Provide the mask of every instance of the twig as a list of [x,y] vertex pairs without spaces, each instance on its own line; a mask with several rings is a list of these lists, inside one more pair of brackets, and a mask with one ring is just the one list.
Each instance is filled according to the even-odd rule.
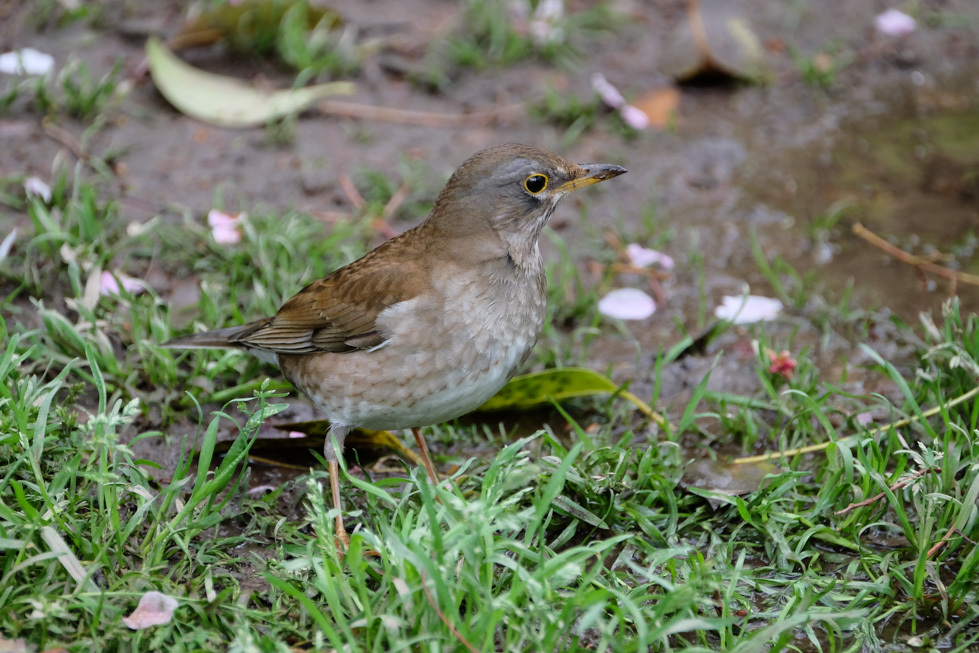
[[366,204],[366,202],[354,185],[352,179],[347,175],[340,175],[338,178],[338,183],[352,205],[358,210],[362,210]]
[[926,558],[931,558],[946,545],[951,536],[956,533],[975,547],[976,543],[958,529],[956,526],[952,526],[938,542],[930,548],[926,555]]
[[[915,480],[930,472],[940,472],[942,468],[926,468],[915,473],[897,482],[888,488],[892,492],[904,488]],[[834,515],[841,515],[860,507],[871,505],[885,496],[887,492],[879,492],[881,493],[857,503],[851,503],[845,508],[835,512]]]
[[73,134],[51,122],[49,118],[42,119],[42,126],[45,132],[49,137],[65,146],[82,162],[88,163],[90,157],[83,147],[80,142]]
[[434,127],[470,127],[491,125],[504,120],[513,119],[523,114],[524,104],[516,104],[492,110],[463,114],[446,114],[416,111],[343,102],[331,100],[324,100],[317,104],[317,108],[323,113],[336,116],[357,119],[374,120],[399,124]]
[[431,606],[436,612],[441,621],[447,626],[452,634],[456,637],[459,642],[465,646],[470,653],[477,653],[477,649],[469,642],[462,635],[455,626],[451,623],[447,617],[437,604],[427,586],[427,576],[423,569],[421,573],[422,588],[427,600]]
[[946,404],[934,407],[918,415],[899,420],[870,429],[864,434],[857,434],[845,437],[838,440],[782,451],[772,452],[755,456],[743,457],[734,460],[733,464],[747,464],[767,461],[779,458],[787,458],[802,454],[824,450],[833,444],[848,442],[862,435],[872,436],[892,428],[898,428],[917,421],[921,418],[928,418],[941,412],[942,408],[949,409],[974,397],[979,393],[979,385]]
[[973,285],[979,285],[979,276],[947,268],[901,250],[866,228],[861,223],[857,223],[853,225],[853,233],[873,245],[881,249],[889,255],[903,262],[916,267],[920,271],[926,271],[951,280],[954,283],[961,282]]

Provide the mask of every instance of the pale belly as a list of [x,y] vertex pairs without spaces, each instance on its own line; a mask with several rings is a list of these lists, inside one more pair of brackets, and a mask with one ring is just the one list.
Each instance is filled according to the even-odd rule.
[[[542,326],[546,299],[543,293],[496,293],[491,296],[469,293],[456,281],[462,292],[437,304],[411,300],[391,307],[377,319],[392,333],[385,345],[375,350],[337,354],[327,353],[305,357],[283,356],[279,362],[285,375],[311,398],[324,417],[337,424],[380,430],[418,427],[441,423],[466,414],[486,402],[509,380],[532,349]],[[454,310],[445,310],[448,303]]]

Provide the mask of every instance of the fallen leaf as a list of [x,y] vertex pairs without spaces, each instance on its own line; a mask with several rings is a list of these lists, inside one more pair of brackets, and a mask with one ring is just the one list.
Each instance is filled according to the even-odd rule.
[[723,503],[728,503],[727,498],[749,494],[759,490],[766,476],[779,473],[781,469],[768,462],[739,465],[729,462],[705,457],[693,461],[685,469],[678,484],[687,491],[707,499],[714,509]]
[[193,67],[179,59],[158,39],[154,37],[147,40],[146,49],[151,75],[159,91],[170,103],[184,114],[211,124],[227,127],[248,127],[266,124],[270,121],[302,112],[318,100],[332,95],[353,93],[355,86],[349,82],[336,82],[307,87],[266,91],[238,79],[214,74]]
[[674,87],[665,87],[650,91],[631,103],[646,114],[650,125],[657,128],[665,127],[675,120],[681,97],[680,91]]
[[656,309],[655,301],[643,291],[632,288],[623,288],[610,291],[598,303],[599,312],[603,315],[624,320],[643,320],[653,315]]
[[492,398],[476,410],[480,412],[490,412],[506,410],[524,410],[555,401],[578,397],[609,394],[616,392],[620,387],[603,375],[585,368],[562,368],[515,377],[509,382]]
[[208,45],[224,38],[233,50],[254,55],[273,51],[287,14],[298,17],[298,23],[305,34],[321,26],[327,29],[334,29],[342,25],[342,18],[336,11],[302,0],[233,0],[229,2],[213,3],[200,3],[194,8],[186,23],[176,35],[169,40],[170,46],[175,49]]
[[763,81],[768,75],[769,68],[764,47],[754,31],[744,4],[733,0],[688,0],[687,18],[674,28],[667,38],[659,64],[660,70],[680,81],[688,81],[698,77],[716,75],[741,79],[752,82]]
[[124,624],[131,629],[136,630],[146,629],[152,626],[168,624],[172,620],[174,611],[179,605],[178,601],[174,598],[157,591],[149,591],[144,593],[132,614],[123,618]]

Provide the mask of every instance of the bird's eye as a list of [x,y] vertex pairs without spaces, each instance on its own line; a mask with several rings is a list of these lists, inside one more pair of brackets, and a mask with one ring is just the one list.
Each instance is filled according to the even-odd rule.
[[525,179],[524,184],[524,188],[533,195],[536,195],[545,190],[548,184],[548,176],[541,174],[532,174]]

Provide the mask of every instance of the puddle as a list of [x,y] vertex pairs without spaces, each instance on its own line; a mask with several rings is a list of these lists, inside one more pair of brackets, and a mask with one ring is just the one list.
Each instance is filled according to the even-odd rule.
[[852,280],[860,292],[868,289],[873,300],[891,309],[906,321],[916,323],[920,310],[937,314],[942,301],[956,291],[966,307],[979,305],[979,288],[960,283],[956,287],[947,279],[932,274],[922,277],[913,266],[900,262],[853,234],[852,226],[858,222],[907,253],[974,275],[979,268],[975,255],[979,225],[979,94],[968,85],[961,87],[967,95],[912,87],[895,89],[891,99],[871,114],[842,119],[837,133],[823,143],[777,154],[768,172],[745,181],[746,200],[760,202],[769,210],[783,213],[787,239],[802,239],[796,247],[776,247],[801,272],[815,268],[829,288],[843,289]]

